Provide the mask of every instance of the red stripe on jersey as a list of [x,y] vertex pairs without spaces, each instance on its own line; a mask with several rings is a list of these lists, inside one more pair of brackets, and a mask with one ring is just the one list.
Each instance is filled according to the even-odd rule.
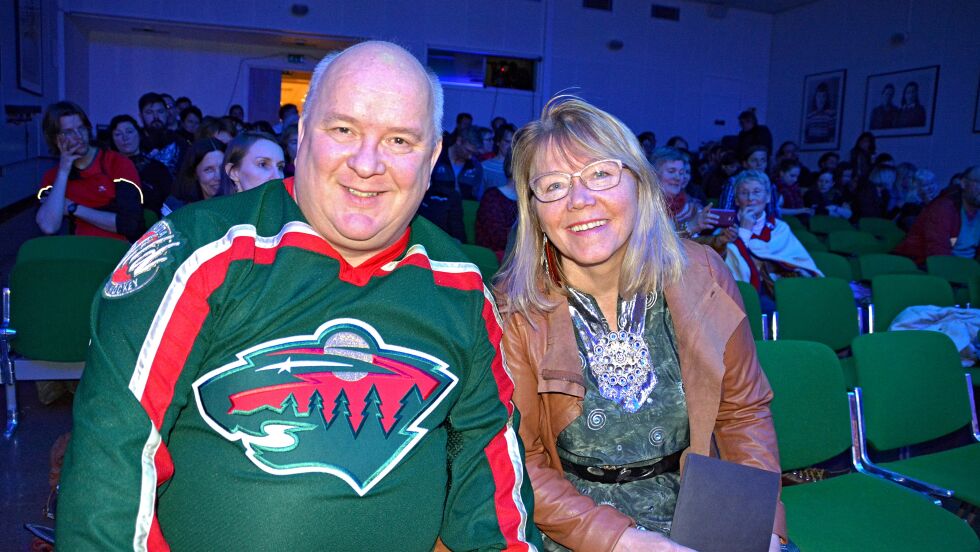
[[148,552],[169,552],[170,548],[163,535],[157,518],[154,514],[147,542],[147,548]]
[[255,237],[249,236],[236,237],[229,248],[204,263],[190,275],[162,337],[160,346],[152,362],[141,404],[158,430],[162,427],[163,419],[172,401],[174,389],[188,356],[209,313],[208,298],[223,283],[230,265],[235,260],[251,259],[257,264],[271,264],[282,247],[295,247],[324,254],[327,246],[321,238],[304,233],[292,232],[284,235],[277,246],[270,248],[255,247]]
[[488,461],[495,484],[494,503],[499,529],[507,544],[506,550],[530,550],[528,543],[519,537],[520,531],[525,522],[525,517],[515,504],[513,494],[518,484],[514,472],[514,465],[505,434],[509,428],[505,427],[492,439],[484,451]]
[[417,252],[411,254],[398,263],[401,266],[409,265],[427,269],[433,272],[433,276],[434,282],[438,285],[466,291],[478,290],[482,291],[484,284],[482,278],[478,272],[474,271],[452,272],[441,270],[437,268],[433,268],[430,258],[425,254],[421,252]]

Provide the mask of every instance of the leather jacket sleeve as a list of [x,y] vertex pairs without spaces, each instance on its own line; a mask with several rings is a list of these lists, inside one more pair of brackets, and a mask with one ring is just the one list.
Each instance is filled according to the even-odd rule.
[[[728,341],[724,355],[725,372],[723,377],[722,394],[715,425],[714,437],[720,456],[727,461],[781,473],[777,442],[769,405],[774,394],[759,364],[749,323],[747,317],[739,325]],[[733,279],[719,258],[711,256],[711,269],[718,283],[727,294],[741,306],[741,297]],[[787,535],[784,507],[780,500],[777,504],[773,532],[785,539]]]
[[[598,505],[590,498],[582,495],[563,475],[556,453],[556,436],[548,421],[547,405],[540,393],[536,367],[541,360],[544,350],[535,350],[532,345],[544,344],[541,338],[531,338],[530,333],[544,330],[530,328],[524,318],[519,315],[511,315],[503,339],[504,352],[515,381],[514,401],[521,414],[520,436],[525,445],[526,467],[533,487],[535,504],[534,520],[542,531],[555,541],[573,550],[605,551],[613,549],[624,532],[634,524],[632,519],[608,505]],[[569,395],[549,393],[554,399],[574,403],[579,399]]]

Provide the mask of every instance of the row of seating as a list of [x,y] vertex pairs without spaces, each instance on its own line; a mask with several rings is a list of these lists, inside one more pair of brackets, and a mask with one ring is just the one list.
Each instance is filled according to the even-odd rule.
[[[937,332],[911,331],[862,335],[853,341],[857,387],[847,394],[837,355],[828,346],[814,342],[790,340],[756,342],[760,362],[775,392],[771,408],[778,439],[782,471],[798,470],[829,461],[850,450],[853,470],[845,475],[783,488],[782,499],[786,507],[789,536],[803,550],[898,550],[980,550],[976,533],[962,520],[941,506],[960,507],[974,511],[980,502],[980,435],[969,377],[964,377],[956,349],[949,338]],[[973,441],[967,445],[879,464],[873,460],[882,452],[913,445],[945,436],[967,427],[972,428]]]

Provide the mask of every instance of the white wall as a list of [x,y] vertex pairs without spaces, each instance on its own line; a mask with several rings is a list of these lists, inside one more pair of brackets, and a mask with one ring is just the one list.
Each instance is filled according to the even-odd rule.
[[[166,3],[120,2],[113,0],[64,0],[68,14],[87,16],[101,15],[194,24],[214,21],[228,27],[276,31],[285,34],[395,40],[423,59],[428,48],[444,48],[541,59],[538,93],[499,91],[446,86],[446,127],[451,128],[457,111],[472,112],[478,124],[486,124],[497,114],[521,124],[534,117],[551,94],[574,87],[577,93],[618,115],[637,132],[652,128],[664,142],[672,134],[682,134],[693,144],[737,131],[734,122],[738,111],[753,104],[764,117],[767,103],[770,16],[731,9],[720,19],[709,18],[704,4],[679,1],[681,22],[651,20],[649,2],[617,2],[613,13],[586,9],[573,0],[417,0],[413,1],[333,0],[328,6],[310,1],[310,14],[301,18],[290,15],[287,5],[270,9],[265,1],[218,0],[202,4],[196,0],[175,0]],[[121,102],[129,111],[142,91],[161,90],[190,96],[208,112],[226,110],[236,63],[256,52],[233,44],[148,37],[131,33],[91,33],[88,56],[93,69],[89,93],[101,103]],[[96,92],[97,82],[106,71],[118,90]],[[100,120],[118,111],[118,107],[95,105],[90,106]],[[613,53],[605,45],[613,38],[624,41],[624,49]],[[199,82],[208,83],[202,91],[187,90]],[[153,70],[138,69],[143,58]],[[726,126],[714,126],[715,119],[725,119]],[[248,90],[240,83],[237,92]],[[233,100],[245,104],[244,97]]]
[[[777,142],[787,139],[799,140],[804,75],[838,69],[848,69],[840,152],[845,159],[862,129],[867,75],[940,64],[939,82],[933,134],[929,136],[877,138],[878,151],[891,153],[898,161],[910,161],[920,167],[931,168],[944,183],[953,174],[970,165],[980,163],[980,135],[971,131],[980,70],[980,2],[969,0],[892,1],[888,0],[823,0],[775,17],[773,25],[768,124]],[[908,31],[908,41],[896,47],[890,43],[891,35]],[[805,162],[814,167],[821,152],[802,155]]]

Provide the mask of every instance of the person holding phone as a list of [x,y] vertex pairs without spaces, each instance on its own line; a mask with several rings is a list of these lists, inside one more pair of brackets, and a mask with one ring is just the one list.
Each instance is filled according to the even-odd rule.
[[68,230],[70,234],[106,237],[134,242],[144,233],[143,195],[139,187],[140,179],[136,167],[126,156],[114,151],[99,148],[92,144],[92,125],[82,108],[72,102],[62,101],[48,106],[42,125],[45,139],[51,151],[59,156],[59,163],[44,174],[37,196],[41,203],[36,216],[36,222],[44,234],[58,234],[64,221],[68,220]]

